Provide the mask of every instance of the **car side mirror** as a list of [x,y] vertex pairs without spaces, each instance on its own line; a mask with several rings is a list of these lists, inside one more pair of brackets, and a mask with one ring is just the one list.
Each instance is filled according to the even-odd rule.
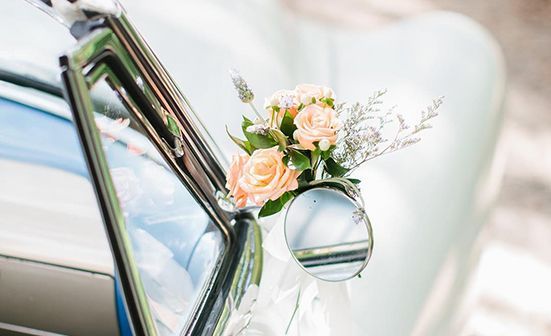
[[323,187],[317,187],[304,192],[293,199],[287,210],[285,217],[285,236],[287,245],[298,264],[309,274],[321,280],[337,282],[349,279],[359,274],[366,266],[371,256],[373,245],[373,238],[371,224],[362,206],[354,199],[338,189]]

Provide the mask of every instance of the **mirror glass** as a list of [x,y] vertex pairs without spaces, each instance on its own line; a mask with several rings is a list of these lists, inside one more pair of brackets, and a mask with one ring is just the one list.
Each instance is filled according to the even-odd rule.
[[340,190],[329,188],[313,188],[299,195],[292,201],[287,210],[285,221],[285,233],[287,244],[295,259],[303,269],[316,278],[327,281],[342,281],[358,275],[365,267],[370,257],[373,244],[371,226],[368,218],[358,203]]

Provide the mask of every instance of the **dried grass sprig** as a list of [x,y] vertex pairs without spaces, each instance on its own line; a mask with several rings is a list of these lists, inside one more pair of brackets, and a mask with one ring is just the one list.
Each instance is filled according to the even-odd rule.
[[[382,113],[380,107],[382,103],[381,99],[387,91],[381,90],[373,93],[366,104],[357,103],[350,105],[342,103],[335,106],[339,119],[343,122],[343,126],[339,131],[339,138],[333,156],[338,163],[351,171],[368,161],[381,155],[390,153],[409,146],[420,141],[418,135],[421,131],[431,128],[429,121],[438,115],[438,109],[443,102],[443,97],[435,98],[431,105],[421,112],[421,117],[418,123],[414,125],[408,125],[402,115],[395,112],[395,106]],[[397,130],[392,140],[384,136],[384,130],[391,124],[397,124]]]

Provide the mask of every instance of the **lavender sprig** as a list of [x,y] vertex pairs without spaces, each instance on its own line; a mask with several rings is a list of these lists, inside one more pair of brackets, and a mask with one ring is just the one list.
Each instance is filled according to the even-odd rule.
[[229,71],[234,86],[238,94],[239,99],[244,103],[249,104],[252,109],[258,118],[264,123],[266,122],[265,120],[258,111],[254,105],[253,101],[255,97],[253,91],[249,87],[247,83],[237,70],[231,68]]

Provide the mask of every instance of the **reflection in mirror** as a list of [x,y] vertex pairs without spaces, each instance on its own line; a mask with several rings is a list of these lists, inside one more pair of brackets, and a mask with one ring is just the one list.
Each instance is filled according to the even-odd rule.
[[[201,295],[223,248],[223,241],[221,233],[211,222],[207,214],[168,166],[127,107],[120,102],[118,98],[124,91],[117,93],[110,88],[105,80],[101,80],[90,90],[94,103],[96,127],[101,136],[103,147],[119,203],[122,210],[134,257],[139,270],[141,281],[160,335],[180,335],[188,320],[191,310]],[[130,98],[126,97],[125,101],[131,102]]]
[[339,190],[328,188],[313,188],[299,195],[292,201],[287,210],[285,221],[285,235],[288,246],[299,265],[311,275],[324,281],[340,281],[352,278],[364,269],[370,257],[373,244],[372,232],[369,220],[360,206],[351,198]]

